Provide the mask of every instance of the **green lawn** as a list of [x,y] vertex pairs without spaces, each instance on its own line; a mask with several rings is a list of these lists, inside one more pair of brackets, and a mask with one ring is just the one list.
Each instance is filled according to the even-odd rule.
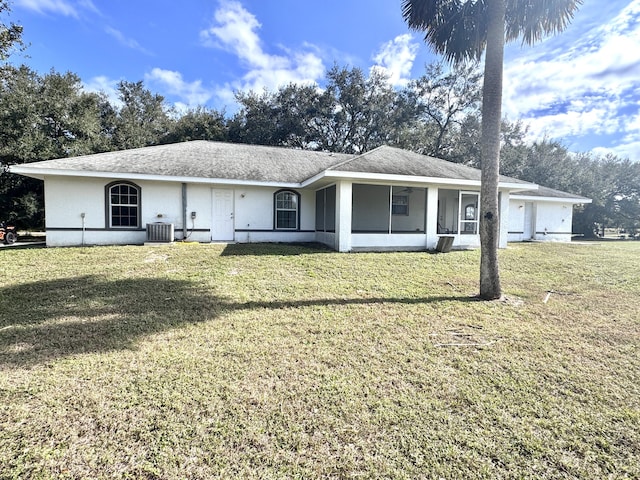
[[0,479],[157,478],[412,478],[455,479],[533,478],[640,479],[640,241],[582,245],[515,244],[500,253],[505,302],[475,302],[480,252],[340,254],[307,246],[257,245],[183,245],[41,249],[0,249]]

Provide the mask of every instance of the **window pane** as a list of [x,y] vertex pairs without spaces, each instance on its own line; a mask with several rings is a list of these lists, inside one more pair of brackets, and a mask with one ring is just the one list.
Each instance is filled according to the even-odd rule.
[[110,212],[111,210],[110,227],[138,227],[139,191],[137,187],[131,185],[121,184],[110,186],[109,190]]
[[392,195],[392,215],[408,215],[408,207],[409,199],[408,195]]
[[474,235],[478,234],[478,223],[475,221],[461,221],[461,233],[464,234],[472,234]]
[[276,200],[276,208],[281,209],[297,209],[297,196],[289,192],[282,192],[277,195]]
[[298,229],[298,195],[294,192],[283,191],[276,194],[275,199],[276,221],[276,229]]
[[282,229],[297,229],[297,212],[288,210],[278,210],[277,213],[277,228]]
[[478,194],[468,194],[466,193],[461,195],[461,210],[460,212],[461,220],[478,220],[478,202],[479,198]]

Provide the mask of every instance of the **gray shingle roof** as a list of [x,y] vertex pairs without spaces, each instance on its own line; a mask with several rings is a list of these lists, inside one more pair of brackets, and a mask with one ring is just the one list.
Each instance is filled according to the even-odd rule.
[[55,170],[114,173],[122,173],[181,177],[224,179],[261,182],[300,183],[333,165],[353,156],[347,155],[285,148],[203,141],[186,142],[52,160],[21,165],[27,169],[32,168]]
[[[481,181],[481,171],[477,169],[463,165],[401,149],[387,146],[383,146],[345,161],[338,165],[329,168],[331,170],[338,171],[371,173],[416,176],[436,178]],[[500,176],[500,182],[528,184],[517,179],[504,176]]]
[[[473,181],[480,182],[481,170],[393,147],[383,146],[360,155],[337,154],[296,149],[205,141],[186,142],[37,162],[15,166],[16,173],[45,175],[49,172],[65,172],[98,173],[105,177],[108,173],[203,179],[222,179],[255,182],[271,182],[285,184],[299,184],[325,171],[371,173]],[[527,182],[508,177],[500,176],[501,182],[531,185]]]
[[542,186],[539,186],[537,190],[527,191],[515,193],[512,193],[511,196],[538,197],[543,197],[563,199],[582,200],[589,203],[592,199],[578,195]]

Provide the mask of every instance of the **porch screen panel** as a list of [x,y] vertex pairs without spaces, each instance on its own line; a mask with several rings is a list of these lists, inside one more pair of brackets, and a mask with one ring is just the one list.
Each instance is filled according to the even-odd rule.
[[401,214],[396,211],[392,210],[391,229],[391,233],[424,233],[426,229],[426,189],[414,187],[397,187],[393,186],[393,196],[394,200],[391,205],[395,207],[395,197],[402,196],[406,198],[406,209],[400,209]]
[[315,231],[325,231],[325,201],[326,189],[316,191],[316,201],[315,224]]
[[316,194],[316,220],[315,227],[316,231],[329,232],[335,232],[335,219],[336,197],[336,185],[317,191]]
[[326,188],[325,207],[325,231],[330,232],[335,232],[335,223],[336,201],[336,186],[334,185]]
[[353,184],[352,193],[352,232],[357,233],[389,233],[390,205],[390,187],[382,185],[375,185]]

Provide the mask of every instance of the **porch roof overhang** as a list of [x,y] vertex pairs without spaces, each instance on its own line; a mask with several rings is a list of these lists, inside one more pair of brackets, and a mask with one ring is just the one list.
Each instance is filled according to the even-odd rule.
[[[397,185],[410,185],[428,187],[428,186],[457,187],[463,187],[479,189],[481,185],[481,181],[467,179],[432,177],[424,176],[361,172],[338,171],[334,170],[326,170],[301,183],[301,188],[310,187],[321,188],[340,180],[378,184]],[[499,184],[499,189],[505,191],[513,191],[534,190],[538,188],[536,184],[514,183],[502,180]]]

